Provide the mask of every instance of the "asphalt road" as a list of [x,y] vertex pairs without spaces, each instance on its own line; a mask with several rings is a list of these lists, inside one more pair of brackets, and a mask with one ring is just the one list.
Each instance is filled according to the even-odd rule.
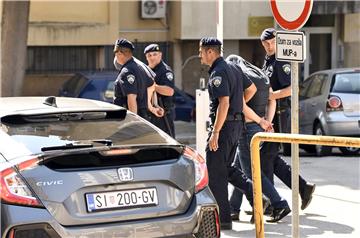
[[[360,237],[360,156],[344,157],[338,149],[333,149],[333,156],[323,157],[316,157],[307,154],[303,151],[300,152],[300,174],[308,181],[316,184],[316,189],[311,203],[308,208],[303,211],[300,210],[300,237],[308,237],[315,238],[319,237],[328,238],[355,238]],[[255,225],[249,223],[250,217],[243,212],[251,209],[246,200],[243,204],[239,222],[233,222],[233,230],[229,231],[223,231],[221,237],[225,238],[240,237],[244,238],[251,237],[255,237]],[[291,237],[292,230],[291,217],[291,213],[278,223],[273,224],[265,222],[264,227],[265,237]],[[195,149],[195,123],[189,123],[177,122],[176,127],[177,139],[186,144],[191,144]],[[291,207],[291,190],[278,180],[276,180],[276,187],[281,195],[286,198]],[[283,157],[290,163],[291,157]]]
[[[303,211],[300,210],[300,237],[309,237],[314,238],[319,237],[330,238],[334,237],[339,238],[356,237],[360,237],[360,156],[346,157],[342,156],[340,152],[335,152],[333,156],[325,157],[313,157],[301,152],[300,159],[300,174],[307,180],[316,184],[316,189],[311,203],[308,208]],[[240,222],[233,222],[233,231],[223,231],[221,237],[255,237],[255,225],[249,224],[250,216],[241,211],[240,218]],[[280,222],[275,224],[265,222],[264,229],[265,233],[265,237],[291,237],[292,228],[291,221],[291,213]],[[291,191],[277,179],[276,186],[280,194],[287,199],[288,202],[291,206]],[[243,210],[250,210],[250,206],[245,202],[245,206]],[[292,159],[285,157],[288,162]]]

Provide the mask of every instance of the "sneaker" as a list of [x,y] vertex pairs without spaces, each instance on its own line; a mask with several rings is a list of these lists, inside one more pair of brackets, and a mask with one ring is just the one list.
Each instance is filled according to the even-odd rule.
[[231,215],[231,220],[234,221],[239,221],[239,219],[240,213],[238,212],[232,212]]
[[312,199],[312,196],[315,190],[316,185],[311,183],[307,183],[305,186],[303,196],[301,196],[302,200],[301,205],[301,210],[302,210],[306,209],[309,205]]
[[269,216],[271,216],[273,212],[274,208],[270,205],[264,210],[264,215]]
[[291,212],[291,209],[288,207],[284,207],[286,208],[277,208],[273,210],[272,219],[268,220],[266,220],[267,222],[274,223],[279,221]]
[[[263,205],[262,203],[263,207],[263,213],[265,214],[266,211],[270,208],[271,208],[270,204],[270,200],[268,199],[264,199],[263,197]],[[251,224],[254,224],[254,215],[252,211],[251,214],[252,215],[250,221]]]

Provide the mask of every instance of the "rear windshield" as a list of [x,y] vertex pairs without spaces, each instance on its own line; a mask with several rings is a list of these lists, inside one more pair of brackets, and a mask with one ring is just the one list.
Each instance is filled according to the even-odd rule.
[[336,75],[332,85],[331,92],[341,93],[345,93],[360,94],[360,74],[359,72],[355,72],[353,73],[346,73],[338,74]]
[[[100,140],[104,139],[112,141],[113,145],[117,146],[126,145],[143,145],[166,144],[173,141],[163,133],[159,134],[156,130],[141,119],[129,114],[123,119],[108,119],[74,120],[54,121],[56,120],[44,120],[38,119],[30,123],[12,123],[4,122],[0,125],[0,129],[9,135],[12,139],[28,148],[33,154],[41,153],[41,148],[46,147],[61,146],[72,143],[92,143],[91,140]],[[100,144],[94,144],[94,146],[103,146]]]

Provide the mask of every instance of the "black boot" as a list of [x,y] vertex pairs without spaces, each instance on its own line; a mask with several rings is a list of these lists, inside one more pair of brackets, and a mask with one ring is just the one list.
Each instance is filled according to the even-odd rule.
[[310,203],[312,199],[312,196],[315,190],[315,186],[317,185],[310,183],[306,183],[303,193],[301,197],[302,200],[301,205],[301,210],[303,210],[307,208]]

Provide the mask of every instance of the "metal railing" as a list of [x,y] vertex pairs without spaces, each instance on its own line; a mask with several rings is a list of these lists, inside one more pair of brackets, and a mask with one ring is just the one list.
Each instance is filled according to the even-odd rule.
[[[269,133],[261,132],[254,135],[250,143],[251,151],[252,175],[253,184],[254,204],[254,211],[256,234],[256,238],[264,238],[264,227],[263,216],[262,197],[261,176],[260,159],[260,142],[264,141],[271,142],[293,143],[298,144],[322,145],[329,146],[359,147],[360,147],[360,138],[342,137],[322,136],[306,135],[298,134],[276,133]],[[293,213],[293,216],[298,214]],[[294,194],[297,196],[299,194]]]

